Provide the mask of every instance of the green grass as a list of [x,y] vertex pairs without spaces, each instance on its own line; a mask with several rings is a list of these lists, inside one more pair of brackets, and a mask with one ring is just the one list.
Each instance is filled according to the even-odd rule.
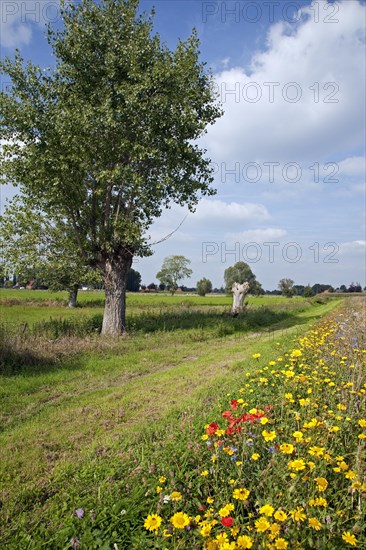
[[[149,509],[144,478],[155,463],[167,462],[175,451],[177,430],[182,434],[179,460],[183,469],[192,426],[200,430],[204,421],[217,410],[217,403],[242,377],[243,362],[250,362],[251,354],[258,351],[269,358],[279,341],[284,347],[311,324],[334,308],[339,302],[335,301],[319,304],[310,301],[267,298],[254,300],[247,313],[235,319],[226,314],[231,301],[225,297],[188,297],[182,306],[182,297],[151,295],[129,295],[131,331],[129,337],[116,341],[104,340],[94,335],[83,337],[61,335],[52,340],[40,336],[3,334],[2,376],[0,391],[1,410],[0,458],[1,482],[1,548],[17,549],[70,548],[69,539],[83,534],[82,548],[113,548],[114,542],[120,548],[143,548],[140,538],[141,518]],[[51,306],[36,306],[29,301],[18,311],[23,320],[28,316],[35,325],[48,322]],[[55,309],[66,313],[68,318],[90,318],[98,313],[97,307],[81,307],[74,311],[61,306]],[[83,523],[73,513],[80,506],[89,512]],[[2,305],[3,316],[9,316],[18,305]],[[39,293],[48,291],[5,291]]]

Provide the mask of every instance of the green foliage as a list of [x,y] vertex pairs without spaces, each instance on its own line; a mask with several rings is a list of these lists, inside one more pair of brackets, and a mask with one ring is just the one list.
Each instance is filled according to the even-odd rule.
[[188,267],[191,263],[188,259],[183,256],[179,255],[173,255],[175,256],[170,256],[164,259],[161,270],[155,275],[161,283],[166,284],[171,293],[174,294],[178,287],[178,281],[190,277],[193,271]]
[[296,290],[294,286],[294,282],[292,279],[288,278],[284,278],[279,281],[279,282],[278,286],[281,291],[282,295],[288,298],[292,298],[296,294]]
[[250,285],[249,292],[253,294],[260,294],[261,285],[256,281],[256,277],[247,263],[243,262],[237,262],[235,265],[228,268],[224,271],[225,289],[227,294],[230,294],[233,283],[237,282],[237,283],[241,284],[247,281]]
[[310,285],[308,285],[304,287],[303,293],[303,297],[307,297],[306,298],[314,296],[314,292]]
[[211,281],[206,278],[203,278],[197,282],[197,292],[200,296],[204,296],[208,293],[212,292],[212,285]]
[[53,290],[73,290],[81,283],[96,283],[100,280],[100,276],[87,266],[78,252],[76,244],[73,240],[73,236],[63,218],[54,216],[52,221],[26,197],[16,197],[7,204],[4,214],[0,218],[0,245],[4,264],[9,272],[16,273],[19,281],[25,283],[30,280],[36,279],[38,285],[44,285]]
[[141,274],[137,271],[132,268],[131,268],[128,275],[127,282],[127,291],[136,292],[138,292],[141,284]]

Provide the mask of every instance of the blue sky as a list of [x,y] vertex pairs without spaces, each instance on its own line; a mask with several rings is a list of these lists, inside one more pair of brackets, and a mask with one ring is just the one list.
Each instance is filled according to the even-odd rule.
[[[137,260],[134,267],[140,271],[144,283],[154,282],[165,256],[181,253],[192,261],[193,276],[183,284],[194,286],[201,277],[209,277],[215,286],[222,286],[224,270],[242,259],[249,264],[264,288],[275,289],[281,277],[290,277],[298,284],[328,283],[336,286],[358,282],[365,286],[365,46],[366,9],[364,0],[345,0],[337,2],[318,1],[250,0],[246,1],[146,0],[141,2],[141,9],[148,11],[155,5],[155,29],[172,49],[179,38],[186,39],[195,26],[201,41],[201,56],[213,73],[217,92],[225,114],[200,140],[214,166],[216,196],[201,201],[195,213],[187,216],[185,208],[171,207],[149,230],[151,242],[162,240],[184,221],[169,239],[154,246],[154,256]],[[45,22],[52,21],[59,25],[59,0],[3,0],[1,6],[1,56],[12,54],[17,46],[25,58],[44,66],[52,65],[54,60],[44,38]],[[11,195],[12,190],[4,188],[1,199]]]

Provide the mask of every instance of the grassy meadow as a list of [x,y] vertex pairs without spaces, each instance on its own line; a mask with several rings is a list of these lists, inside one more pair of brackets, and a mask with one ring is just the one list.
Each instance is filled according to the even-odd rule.
[[[301,431],[303,423],[312,419],[294,416],[300,401],[314,394],[314,403],[305,405],[306,412],[314,405],[329,398],[344,406],[356,413],[355,422],[362,419],[364,371],[353,357],[353,391],[361,395],[348,402],[348,391],[341,387],[342,401],[336,392],[343,381],[337,350],[325,360],[328,369],[337,373],[336,390],[320,391],[313,375],[303,371],[320,361],[318,340],[306,349],[306,362],[297,373],[300,361],[292,361],[292,349],[304,349],[304,335],[320,323],[337,322],[340,314],[351,329],[340,341],[349,356],[348,341],[356,337],[360,355],[365,346],[360,340],[361,318],[364,298],[350,300],[322,298],[311,299],[271,297],[249,298],[248,310],[235,319],[230,316],[231,299],[224,296],[166,296],[158,294],[128,295],[128,337],[117,340],[101,339],[98,334],[102,317],[103,293],[80,291],[78,309],[66,308],[66,294],[45,291],[5,290],[0,293],[1,320],[0,383],[0,548],[12,549],[115,549],[286,548],[286,540],[293,540],[295,523],[268,520],[269,526],[257,536],[256,527],[260,508],[266,503],[288,514],[302,504],[291,502],[291,494],[299,494],[299,503],[312,496],[300,491],[300,476],[282,461],[280,470],[273,461],[281,452],[268,458],[261,427],[267,417],[269,433],[275,431],[280,444],[294,445],[292,460],[302,460],[308,448],[292,441],[290,431]],[[335,520],[312,514],[323,526],[318,530],[311,526],[295,547],[329,549],[354,546],[341,537],[344,532],[349,541],[362,541],[362,519],[341,518],[344,527],[330,545],[326,542]],[[225,407],[237,414],[230,402],[236,399],[241,414],[259,414],[250,429],[260,457],[254,461],[240,446],[239,435],[211,432],[215,422],[218,430],[227,428],[221,417]],[[352,497],[352,515],[359,514],[364,502],[362,461],[364,440],[356,434],[357,450],[351,437],[345,439],[349,447],[334,442],[348,467],[356,452],[358,464],[346,468],[356,473],[357,489],[348,484],[337,489]],[[213,450],[203,438],[211,424],[210,445],[240,448],[241,460],[232,461],[228,451],[212,463]],[[341,433],[329,432],[329,417],[320,444],[329,455],[328,442],[343,436],[343,426],[350,426],[342,409]],[[251,499],[230,500],[230,486],[250,491]],[[298,376],[305,376],[306,395],[296,398]],[[240,504],[226,516],[219,513],[223,506]],[[284,375],[276,362],[281,356],[290,375]],[[294,394],[290,409],[283,392]],[[295,484],[289,497],[282,485]],[[334,508],[339,494],[334,490],[330,500]],[[319,470],[319,478],[328,474]],[[303,474],[310,476],[309,466]]]

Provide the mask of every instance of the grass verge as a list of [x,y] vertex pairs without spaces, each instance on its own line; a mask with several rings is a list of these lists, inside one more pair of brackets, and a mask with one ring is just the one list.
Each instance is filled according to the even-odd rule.
[[144,334],[116,343],[91,343],[91,353],[86,346],[82,353],[52,364],[24,365],[19,371],[3,377],[1,391],[3,432],[0,437],[1,459],[1,511],[2,547],[11,549],[68,548],[75,547],[90,548],[148,548],[150,543],[141,527],[144,515],[151,507],[151,495],[147,479],[158,464],[176,465],[183,472],[191,462],[192,430],[199,431],[202,421],[217,411],[217,402],[242,378],[242,360],[249,360],[253,351],[260,349],[263,356],[270,357],[278,339],[284,345],[305,329],[307,325],[333,308],[335,304],[331,302],[298,312],[290,327],[277,325],[277,332],[243,332],[217,338],[213,333],[208,340],[188,337],[185,330]]

